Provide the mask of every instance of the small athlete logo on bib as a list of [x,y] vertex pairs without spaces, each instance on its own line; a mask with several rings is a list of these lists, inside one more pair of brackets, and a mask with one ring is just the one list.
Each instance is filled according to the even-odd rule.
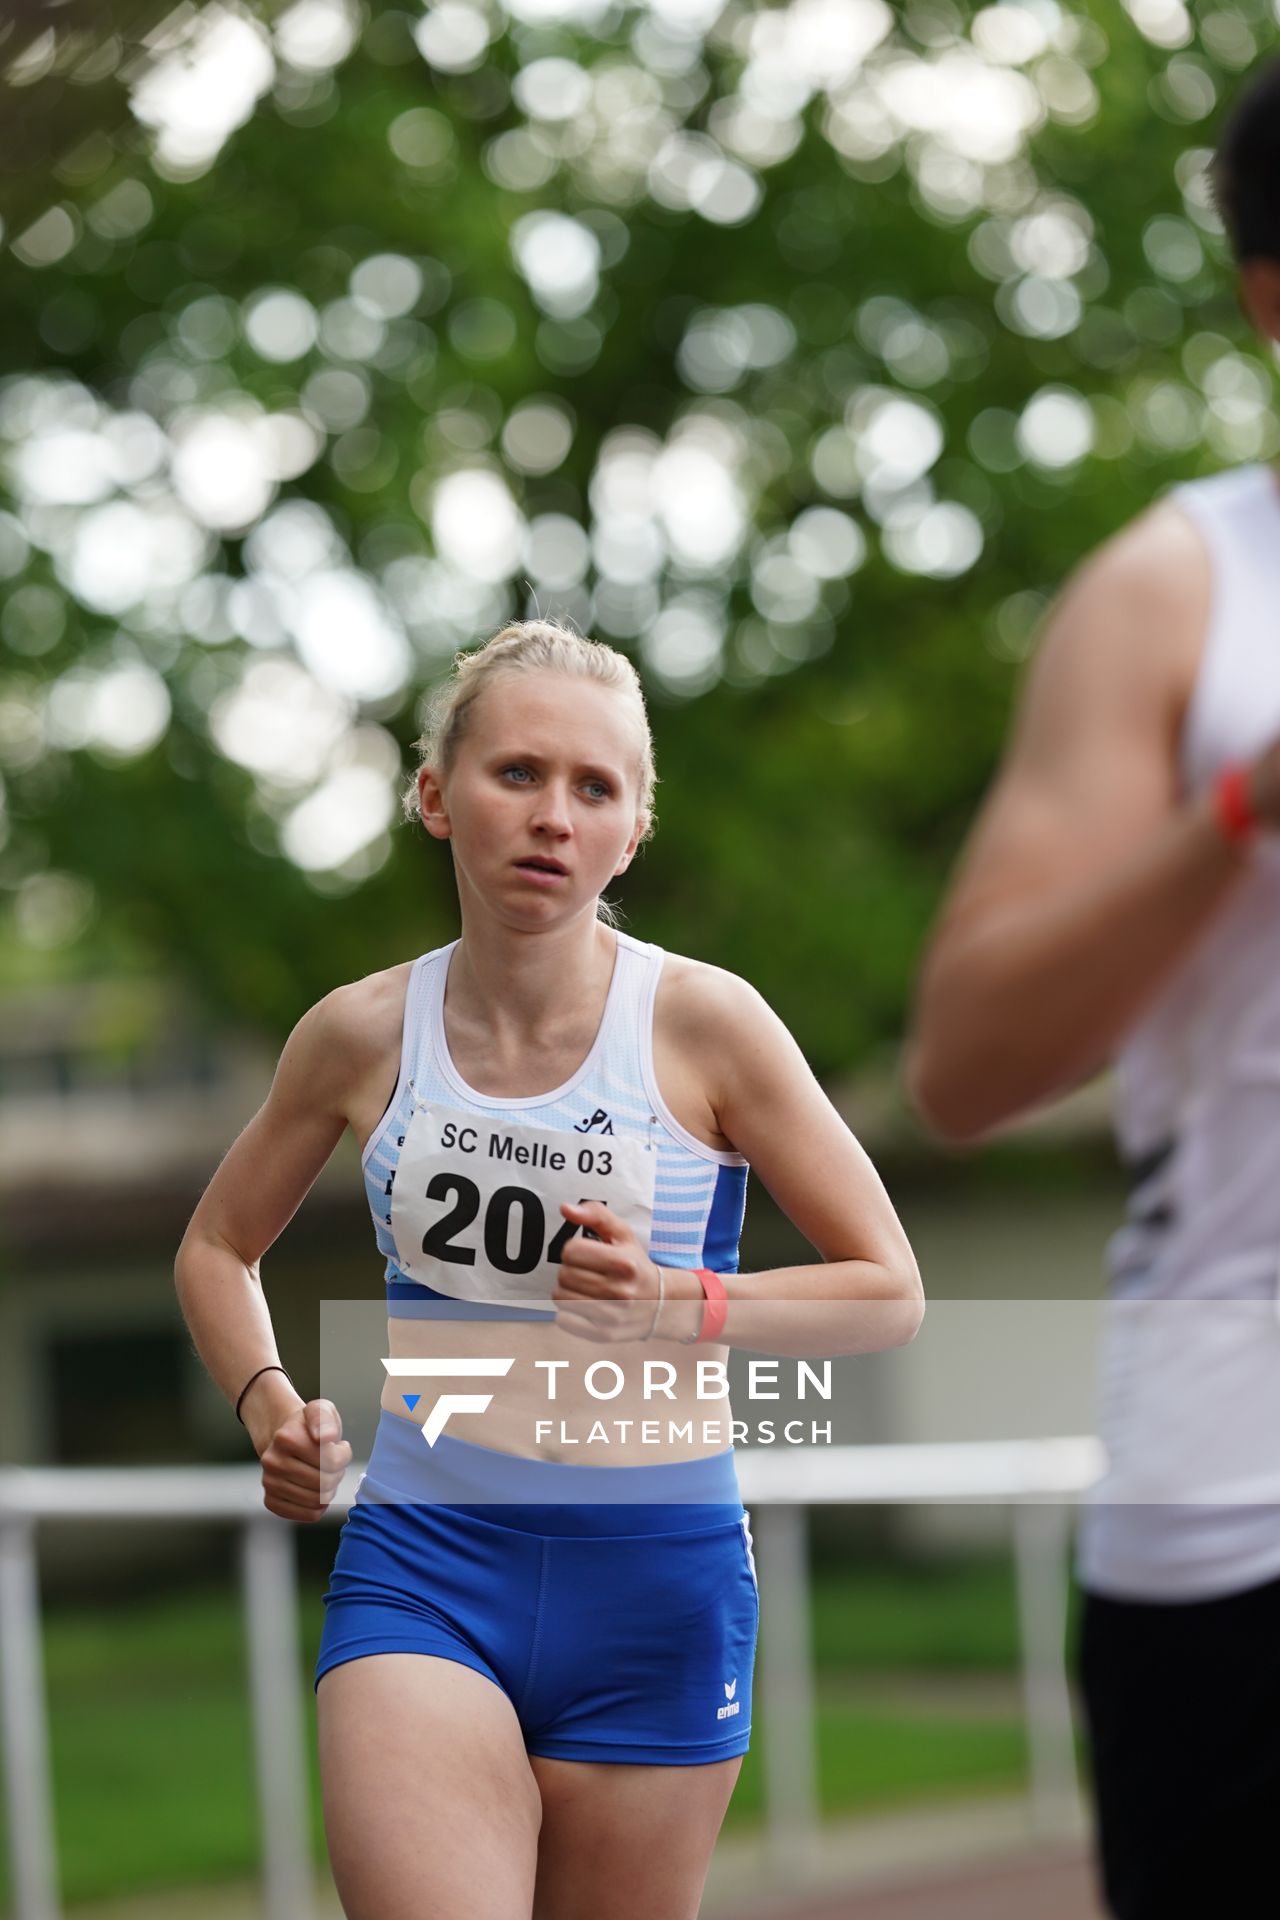
[[561,1202],[601,1201],[631,1226],[644,1247],[650,1242],[656,1158],[642,1141],[614,1134],[590,1137],[433,1105],[415,1104],[401,1151],[392,1189],[390,1221],[400,1267],[407,1276],[453,1298],[484,1304],[544,1304],[552,1293],[565,1244],[577,1229],[560,1214]]

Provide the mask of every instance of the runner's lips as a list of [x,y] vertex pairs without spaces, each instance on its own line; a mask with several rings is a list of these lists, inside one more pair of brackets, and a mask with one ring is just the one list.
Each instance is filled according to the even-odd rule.
[[562,877],[567,875],[568,869],[561,863],[549,857],[533,856],[514,863],[522,870],[530,870],[554,874]]

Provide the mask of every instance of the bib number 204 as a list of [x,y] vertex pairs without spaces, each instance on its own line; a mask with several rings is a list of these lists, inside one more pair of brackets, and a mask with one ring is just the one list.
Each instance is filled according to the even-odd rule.
[[[572,1222],[563,1221],[548,1244],[546,1216],[540,1196],[524,1188],[512,1185],[495,1188],[485,1205],[482,1232],[485,1257],[495,1270],[512,1274],[529,1274],[544,1261],[558,1267],[567,1243],[578,1229]],[[426,1188],[426,1198],[437,1201],[454,1200],[451,1208],[422,1235],[423,1252],[447,1263],[470,1267],[476,1263],[476,1251],[459,1238],[476,1220],[481,1208],[481,1190],[475,1182],[461,1174],[442,1172],[432,1177]],[[515,1250],[511,1250],[513,1215],[518,1236]]]

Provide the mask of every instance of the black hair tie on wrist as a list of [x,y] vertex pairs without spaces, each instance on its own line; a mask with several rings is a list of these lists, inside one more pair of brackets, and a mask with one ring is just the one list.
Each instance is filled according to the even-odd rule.
[[236,1418],[244,1425],[241,1414],[241,1406],[250,1388],[262,1374],[271,1371],[279,1371],[285,1374],[291,1386],[294,1384],[287,1370],[278,1363],[269,1363],[253,1374],[242,1390],[236,1402],[235,1411]]

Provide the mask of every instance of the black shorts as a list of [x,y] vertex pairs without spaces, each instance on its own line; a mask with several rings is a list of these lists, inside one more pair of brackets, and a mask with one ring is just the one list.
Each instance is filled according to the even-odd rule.
[[1273,1909],[1277,1876],[1275,1824],[1280,1808],[1280,1581],[1208,1601],[1153,1604],[1085,1595],[1078,1654],[1088,1728],[1103,1885],[1114,1920],[1232,1920]]

